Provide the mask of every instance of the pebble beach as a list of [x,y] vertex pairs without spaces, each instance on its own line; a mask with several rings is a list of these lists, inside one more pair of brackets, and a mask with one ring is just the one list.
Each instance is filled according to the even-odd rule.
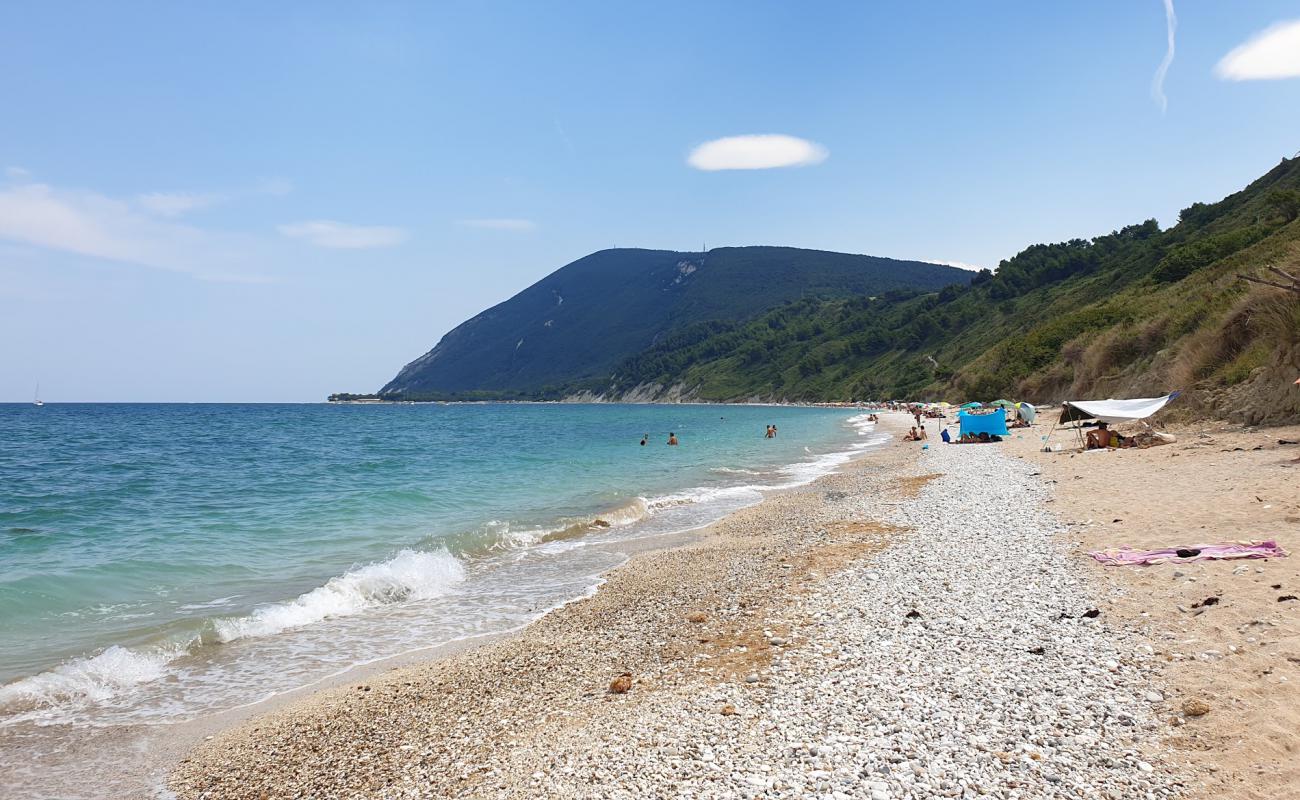
[[[1142,798],[1239,796],[1201,793],[1205,777],[1170,740],[1175,726],[1199,724],[1169,710],[1180,666],[1162,652],[1149,619],[1140,624],[1117,610],[1132,600],[1125,585],[1097,579],[1099,567],[1083,563],[1074,527],[1058,513],[1048,467],[1030,458],[1035,430],[1017,447],[890,444],[809,485],[782,491],[670,546],[635,554],[592,596],[553,611],[518,634],[441,660],[395,669],[321,692],[208,738],[174,768],[168,786],[179,798],[865,798]],[[901,430],[902,416],[885,415],[881,426]]]

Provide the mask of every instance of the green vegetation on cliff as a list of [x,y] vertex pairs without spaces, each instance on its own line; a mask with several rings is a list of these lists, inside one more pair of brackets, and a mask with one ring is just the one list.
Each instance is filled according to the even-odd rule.
[[1300,391],[1288,384],[1300,373],[1300,295],[1241,282],[1237,273],[1255,273],[1268,264],[1296,265],[1300,257],[1300,159],[1286,160],[1242,191],[1213,204],[1196,203],[1181,212],[1178,224],[1164,231],[1151,219],[1096,238],[1030,247],[969,283],[933,291],[892,291],[873,296],[792,301],[744,322],[701,322],[683,327],[616,367],[610,380],[588,382],[583,388],[608,396],[670,385],[697,399],[845,400],[869,398],[988,399],[1007,395],[1048,402],[1069,397],[1154,393],[1173,388],[1190,389],[1193,401],[1242,414],[1248,421],[1291,418],[1300,412]]
[[392,399],[511,399],[553,395],[583,380],[603,381],[620,362],[650,346],[670,332],[704,320],[742,321],[787,301],[807,297],[832,299],[897,289],[934,290],[971,279],[970,272],[938,264],[784,247],[727,247],[699,253],[630,249],[602,250],[565,266],[513,297],[473,317],[445,335],[432,350],[406,366],[379,394]]
[[604,251],[580,260],[458,327],[381,391],[389,399],[647,399],[836,401],[887,398],[956,400],[1013,397],[1046,403],[1072,397],[1145,396],[1176,388],[1187,390],[1183,406],[1252,422],[1300,419],[1300,388],[1291,384],[1300,373],[1300,293],[1244,282],[1239,274],[1259,275],[1271,264],[1296,272],[1300,259],[1300,159],[1285,160],[1246,188],[1215,203],[1193,203],[1168,230],[1150,219],[1095,238],[1030,246],[990,271],[960,275],[936,265],[785,248],[723,248],[704,255],[654,251]]

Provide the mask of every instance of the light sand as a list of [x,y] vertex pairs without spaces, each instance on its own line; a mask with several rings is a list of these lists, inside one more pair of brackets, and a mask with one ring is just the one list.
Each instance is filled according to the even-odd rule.
[[[1278,601],[1279,596],[1300,595],[1300,460],[1300,445],[1278,445],[1278,439],[1300,441],[1300,427],[1245,429],[1212,423],[1171,428],[1178,442],[1148,449],[1082,453],[1045,453],[1037,451],[1057,414],[1045,412],[1036,428],[1006,442],[1009,450],[1042,466],[1044,479],[1055,481],[1054,511],[1071,525],[1069,537],[1077,544],[1079,563],[1113,599],[1107,612],[1147,631],[1152,646],[1168,660],[1163,717],[1169,720],[1168,742],[1204,781],[1188,797],[1248,800],[1300,799],[1300,601]],[[1280,559],[1200,562],[1139,567],[1103,567],[1082,555],[1086,551],[1123,546],[1150,548],[1250,539],[1276,539],[1292,556]],[[1183,703],[1195,700],[1208,704],[1209,713],[1196,717],[1183,714]],[[1221,598],[1215,606],[1192,608],[1211,596]],[[1051,439],[1069,445],[1072,439],[1058,434]]]

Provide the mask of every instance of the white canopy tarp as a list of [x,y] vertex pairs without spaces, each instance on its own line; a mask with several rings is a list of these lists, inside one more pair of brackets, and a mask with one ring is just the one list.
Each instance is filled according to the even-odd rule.
[[1093,400],[1065,401],[1060,422],[1084,419],[1095,419],[1109,423],[1120,423],[1144,419],[1156,413],[1178,396],[1181,392],[1175,392],[1161,397],[1120,400],[1111,399],[1092,401]]

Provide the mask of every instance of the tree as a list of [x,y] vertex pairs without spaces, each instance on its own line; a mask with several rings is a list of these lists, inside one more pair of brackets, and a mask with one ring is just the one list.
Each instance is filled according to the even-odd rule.
[[1289,223],[1300,216],[1300,191],[1292,189],[1273,189],[1265,195],[1264,200],[1274,208],[1276,212],[1282,216],[1285,222]]

